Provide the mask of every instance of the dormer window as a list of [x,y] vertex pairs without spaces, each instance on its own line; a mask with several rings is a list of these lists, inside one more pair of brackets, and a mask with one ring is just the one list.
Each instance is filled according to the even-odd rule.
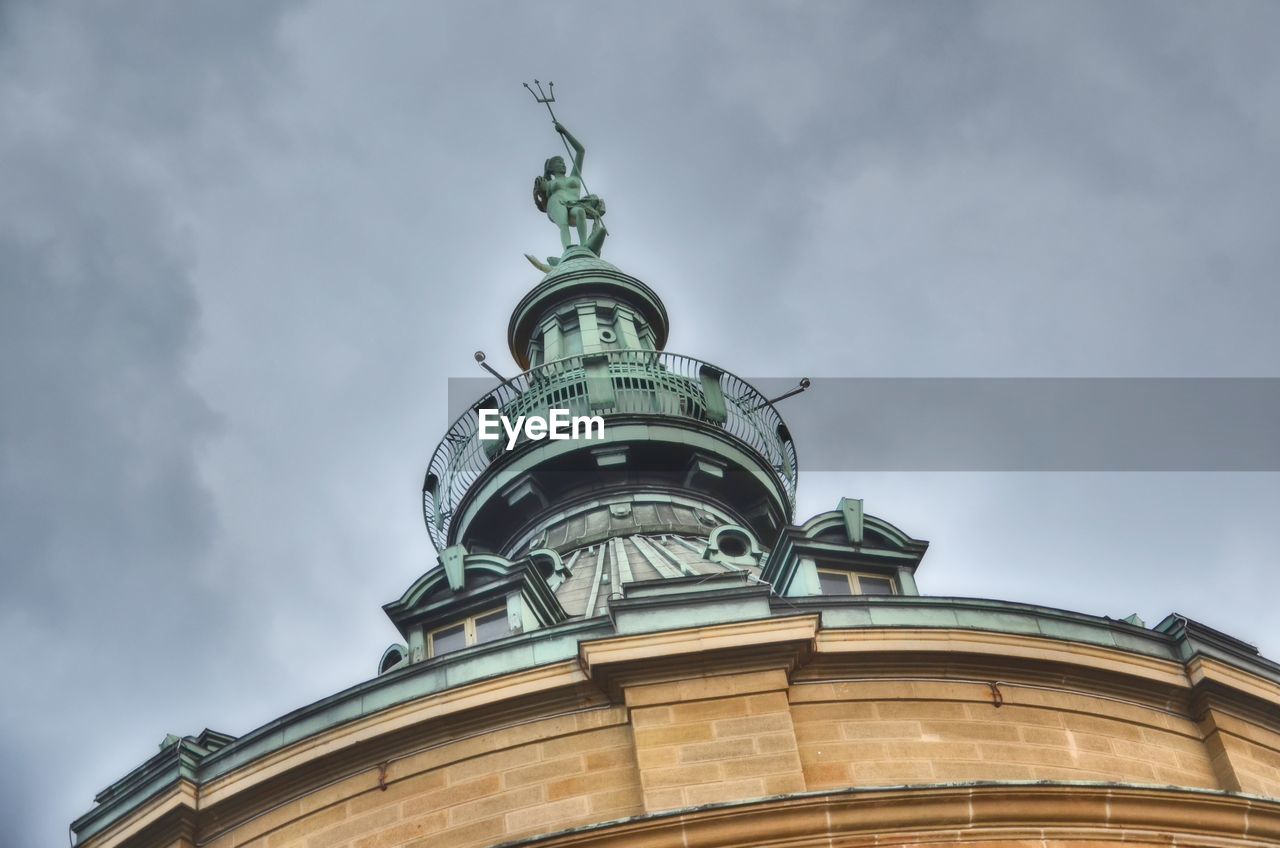
[[461,622],[431,631],[428,635],[429,655],[435,657],[504,637],[511,634],[506,608],[502,607],[469,617]]
[[568,617],[556,597],[548,579],[563,569],[566,576],[570,573],[553,550],[535,550],[517,562],[484,551],[469,552],[461,545],[452,545],[440,552],[440,567],[428,571],[396,601],[383,607],[406,641],[407,663],[411,664],[457,652],[473,646],[499,641],[505,644],[510,637],[558,624]]
[[822,595],[890,595],[897,594],[897,589],[891,577],[863,573],[818,569],[817,573]]

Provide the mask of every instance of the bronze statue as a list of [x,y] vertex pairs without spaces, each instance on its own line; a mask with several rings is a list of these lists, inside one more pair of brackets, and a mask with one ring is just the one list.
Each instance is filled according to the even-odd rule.
[[[533,198],[536,206],[559,228],[563,252],[573,247],[572,231],[577,230],[578,245],[599,256],[603,242],[608,233],[602,219],[605,212],[605,203],[599,196],[588,193],[582,175],[582,166],[585,154],[585,147],[556,119],[550,104],[555,102],[552,82],[550,92],[543,92],[540,82],[536,81],[538,92],[525,84],[538,103],[546,104],[556,130],[561,136],[567,150],[571,149],[573,156],[572,170],[567,170],[564,157],[557,155],[546,160],[543,173],[534,179]],[[560,262],[560,257],[549,257],[545,264],[526,253],[530,262],[545,273]],[[592,224],[588,232],[588,220]]]
[[[535,178],[533,194],[535,204],[540,211],[546,212],[550,220],[559,227],[563,249],[572,246],[571,227],[576,228],[580,245],[587,247],[598,255],[605,233],[601,219],[605,211],[604,201],[595,195],[582,196],[583,187],[581,172],[585,151],[581,143],[560,123],[556,121],[555,128],[572,148],[575,154],[571,173],[566,173],[565,159],[557,154],[545,162],[543,175]],[[588,218],[594,223],[589,235],[587,227]]]

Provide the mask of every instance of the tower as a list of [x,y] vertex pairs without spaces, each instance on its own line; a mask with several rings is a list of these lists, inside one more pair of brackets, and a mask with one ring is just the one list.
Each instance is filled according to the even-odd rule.
[[[507,595],[507,630],[493,622],[485,633],[522,633],[569,619],[597,617],[630,583],[723,574],[758,580],[763,554],[760,539],[772,539],[793,514],[797,474],[795,449],[784,422],[769,400],[745,381],[712,364],[665,350],[669,316],[652,288],[581,247],[569,247],[560,262],[518,302],[510,318],[508,335],[513,357],[526,370],[479,399],[451,427],[432,456],[424,483],[424,516],[445,568],[430,577],[442,602],[467,593],[468,568],[527,569],[533,585],[547,584],[546,605]],[[599,418],[599,432],[559,440],[522,438],[513,446],[477,438],[486,409],[508,418],[547,418],[558,408],[568,418]],[[387,668],[440,655],[442,645],[454,645],[452,629],[429,631],[418,624],[425,588],[416,586],[386,609],[408,642],[387,654]],[[496,591],[487,580],[483,594]],[[429,626],[438,616],[421,618]]]
[[[374,678],[238,737],[212,732],[165,738],[158,753],[97,796],[96,806],[73,824],[78,846],[304,848],[400,846],[653,846],[1011,844],[1118,846],[1139,843],[1262,846],[1280,841],[1280,668],[1249,645],[1176,614],[1155,626],[999,600],[920,596],[914,577],[928,546],[846,497],[816,517],[795,518],[796,450],[782,417],[767,397],[725,369],[666,349],[668,315],[655,289],[602,259],[604,202],[582,192],[582,145],[557,123],[573,155],[573,168],[549,159],[534,195],[561,232],[563,251],[515,306],[507,327],[511,352],[523,371],[479,396],[439,441],[423,480],[424,518],[440,559],[384,609],[403,639],[384,652]],[[480,439],[486,417],[554,419],[553,410],[602,421],[602,437],[541,438],[528,430],[510,441]]]

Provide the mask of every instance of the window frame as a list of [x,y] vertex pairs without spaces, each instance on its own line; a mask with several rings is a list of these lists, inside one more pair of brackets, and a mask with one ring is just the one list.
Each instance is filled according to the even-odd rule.
[[[424,633],[428,659],[455,653],[478,644],[476,640],[476,620],[488,617],[500,613],[506,618],[508,608],[504,605],[483,610],[470,615],[460,620],[456,620],[444,625],[432,629]],[[463,647],[441,654],[436,653],[434,641],[436,634],[457,628],[460,624],[463,626],[464,642]],[[508,621],[508,631],[507,635],[511,635],[511,629]]]
[[[816,567],[816,571],[819,575],[823,574],[836,575],[846,578],[850,589],[849,596],[863,596],[874,595],[885,596],[884,593],[870,593],[862,592],[859,578],[864,577],[888,581],[890,590],[889,595],[899,595],[900,593],[896,579],[890,575],[868,572],[848,571],[832,568]],[[829,597],[840,597],[833,595],[825,595]],[[819,576],[819,585],[821,589],[821,580]]]

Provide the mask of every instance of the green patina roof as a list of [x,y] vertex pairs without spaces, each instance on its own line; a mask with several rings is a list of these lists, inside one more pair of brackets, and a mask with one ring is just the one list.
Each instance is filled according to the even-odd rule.
[[[71,825],[81,840],[100,831],[184,778],[200,785],[303,739],[408,702],[483,679],[575,658],[581,642],[618,635],[613,622],[606,616],[571,621],[460,651],[385,674],[295,711],[213,750],[199,746],[195,737],[170,746],[99,795],[99,804]],[[1260,656],[1254,647],[1175,613],[1150,630],[1117,620],[1029,604],[981,599],[904,596],[858,596],[773,599],[770,615],[794,615],[798,609],[820,612],[824,627],[835,629],[899,627],[910,628],[958,628],[1024,635],[1103,646],[1159,659],[1186,662],[1197,656],[1211,657],[1280,684],[1280,665]],[[662,629],[705,625],[703,607],[678,594],[661,593],[632,605],[662,619]],[[716,604],[718,591],[698,593],[705,602]]]

